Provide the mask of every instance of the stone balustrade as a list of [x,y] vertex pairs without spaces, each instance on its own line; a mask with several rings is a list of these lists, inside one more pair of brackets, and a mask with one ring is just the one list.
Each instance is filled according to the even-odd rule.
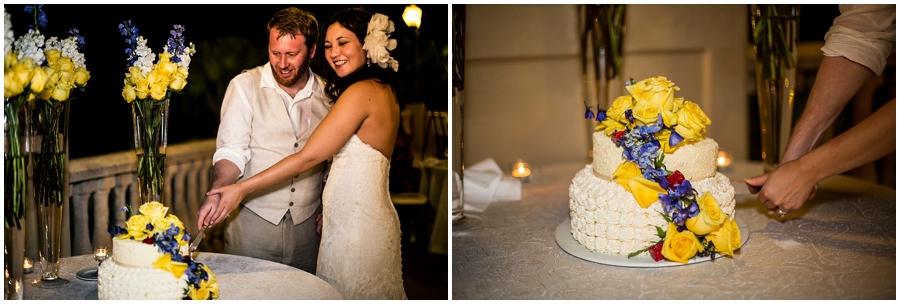
[[[133,150],[109,154],[69,160],[68,191],[69,203],[64,205],[63,214],[68,215],[63,218],[62,249],[61,256],[65,257],[92,253],[94,247],[103,246],[111,247],[111,235],[106,231],[110,223],[123,227],[126,219],[121,209],[126,204],[130,204],[136,212],[140,204],[137,192],[136,157]],[[189,233],[196,234],[197,211],[204,195],[209,187],[209,179],[212,168],[212,156],[215,151],[215,139],[169,145],[167,149],[165,177],[162,203],[169,208],[169,213],[178,216],[183,222]],[[30,196],[26,212],[26,257],[38,258],[38,238],[33,195]],[[29,178],[29,193],[34,193],[32,183]]]

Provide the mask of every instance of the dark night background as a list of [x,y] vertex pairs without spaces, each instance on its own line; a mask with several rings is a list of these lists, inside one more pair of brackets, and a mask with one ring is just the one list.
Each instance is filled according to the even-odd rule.
[[[174,95],[170,101],[169,144],[216,137],[221,102],[230,79],[245,69],[268,62],[266,24],[273,15],[282,8],[293,6],[309,10],[318,19],[320,31],[316,57],[311,66],[314,72],[328,67],[322,56],[322,43],[330,14],[337,9],[354,5],[269,4],[263,5],[231,4],[205,5],[145,5],[51,4],[42,6],[49,20],[42,32],[45,37],[67,38],[69,29],[78,28],[85,41],[82,51],[85,55],[87,68],[91,75],[86,92],[73,91],[70,131],[70,159],[130,150],[134,147],[130,105],[120,96],[127,67],[124,38],[118,31],[118,23],[131,19],[154,53],[160,53],[174,24],[183,24],[185,41],[194,43],[197,50],[190,65],[188,83],[181,95]],[[406,5],[389,5],[363,5],[366,9],[387,15],[394,23],[395,31],[390,37],[398,40],[398,47],[390,53],[400,62],[400,71],[409,102],[425,102],[428,108],[446,111],[448,98],[447,61],[448,5],[417,5],[424,11],[417,40],[414,31],[403,22],[402,14]],[[13,30],[17,38],[26,32],[29,24],[33,24],[32,16],[23,11],[24,5],[6,5],[5,10],[12,15]],[[418,70],[411,64],[416,59]]]

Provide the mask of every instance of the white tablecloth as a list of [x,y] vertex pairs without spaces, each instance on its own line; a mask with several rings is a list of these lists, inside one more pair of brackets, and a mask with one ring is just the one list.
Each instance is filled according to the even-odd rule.
[[[336,289],[320,278],[298,269],[278,263],[242,256],[202,252],[197,254],[196,260],[208,266],[216,276],[220,289],[219,300],[286,300],[309,299],[342,299]],[[32,286],[31,282],[41,279],[37,269],[32,273],[25,276],[24,300],[80,300],[97,298],[97,281],[87,281],[76,278],[76,273],[80,270],[98,266],[92,255],[77,256],[62,258],[60,264],[60,277],[70,281],[69,285],[56,289],[43,289]]]
[[555,228],[569,217],[568,188],[575,173],[587,164],[573,163],[534,169],[534,181],[523,184],[522,201],[492,203],[482,214],[475,214],[453,224],[452,299],[896,299],[896,192],[892,189],[846,176],[836,176],[821,182],[817,197],[785,220],[767,215],[764,207],[745,189],[741,175],[761,173],[752,166],[731,168],[729,174],[741,194],[737,195],[736,216],[749,225],[749,240],[734,258],[719,258],[714,261],[666,268],[633,268],[610,266],[586,261],[569,254],[558,247],[554,236]]

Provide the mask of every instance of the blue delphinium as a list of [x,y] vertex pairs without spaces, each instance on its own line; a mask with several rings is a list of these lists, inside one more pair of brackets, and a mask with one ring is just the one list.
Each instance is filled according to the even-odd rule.
[[126,38],[125,41],[128,46],[125,50],[125,52],[128,56],[129,66],[134,64],[134,62],[138,59],[135,55],[137,40],[139,36],[138,33],[138,28],[131,23],[131,19],[121,22],[119,26],[120,33]]
[[112,236],[116,236],[122,234],[127,233],[125,229],[116,225],[108,224],[108,230],[107,230]]
[[[45,28],[48,21],[46,13],[43,11],[41,3],[36,5],[27,5],[24,7],[24,11],[30,13],[34,14],[35,24],[40,28]],[[28,26],[28,30],[34,29],[34,25],[30,24]]]
[[606,111],[607,110],[599,109],[598,110],[596,117],[596,121],[600,122],[601,121],[605,120],[607,116]]
[[175,235],[176,235],[180,232],[180,228],[171,223],[169,228],[161,235],[158,234],[154,235],[155,239],[155,244],[158,248],[159,251],[171,255],[172,261],[180,262],[184,262],[184,258],[179,252],[179,242],[175,239]]
[[78,50],[81,50],[85,43],[84,37],[80,35],[80,33],[78,29],[77,28],[73,28],[68,32],[69,34],[74,36],[76,40],[76,46]]
[[200,283],[209,279],[209,275],[203,268],[204,264],[197,262],[192,261],[194,260],[188,260],[188,268],[186,271],[188,282],[196,287],[199,287]]
[[670,147],[674,147],[678,145],[684,138],[678,133],[673,130],[675,129],[673,129],[669,138],[669,142],[668,142]]
[[183,54],[185,49],[183,31],[186,29],[181,25],[175,23],[174,29],[170,31],[171,37],[167,41],[167,45],[166,50],[175,55],[170,60],[177,63],[181,60],[178,56]]

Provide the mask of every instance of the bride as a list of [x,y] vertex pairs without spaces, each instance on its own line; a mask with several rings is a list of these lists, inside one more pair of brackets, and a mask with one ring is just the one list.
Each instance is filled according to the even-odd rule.
[[324,72],[327,82],[325,92],[334,101],[334,106],[312,134],[306,146],[296,154],[290,155],[264,171],[239,183],[210,190],[208,195],[221,194],[220,208],[214,218],[235,209],[245,196],[252,192],[288,179],[334,156],[330,174],[323,191],[323,228],[316,274],[336,288],[347,299],[407,299],[402,283],[399,221],[388,192],[388,176],[390,161],[399,124],[398,80],[393,77],[399,64],[387,52],[396,46],[396,41],[387,36],[393,29],[393,24],[386,15],[370,13],[359,9],[345,9],[332,16],[328,23],[324,44],[326,60],[332,69]]

